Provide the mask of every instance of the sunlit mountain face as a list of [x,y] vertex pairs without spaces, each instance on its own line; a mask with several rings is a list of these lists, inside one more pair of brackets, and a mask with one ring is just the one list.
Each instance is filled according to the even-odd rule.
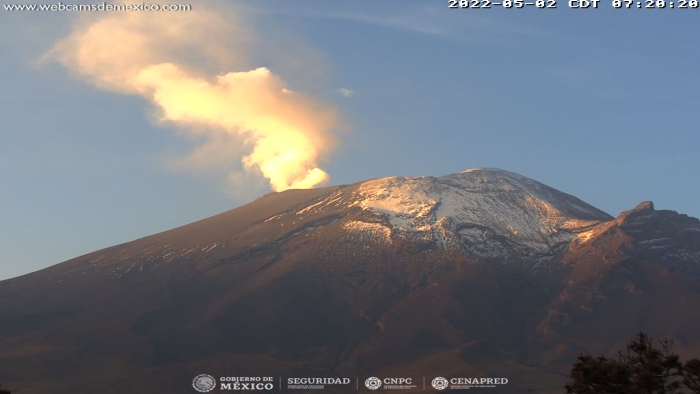
[[571,365],[580,353],[614,354],[637,332],[674,339],[675,350],[683,355],[700,355],[700,282],[700,221],[672,211],[657,211],[649,201],[614,218],[580,200],[521,175],[497,169],[474,169],[441,177],[390,177],[335,187],[268,194],[247,205],[189,225],[82,256],[29,275],[0,282],[0,384],[19,393],[194,393],[193,378],[203,373],[214,376],[349,377],[354,384],[334,388],[333,392],[357,392],[368,377],[412,377],[421,393],[424,378],[447,377],[507,378],[507,382],[488,392],[561,392]]

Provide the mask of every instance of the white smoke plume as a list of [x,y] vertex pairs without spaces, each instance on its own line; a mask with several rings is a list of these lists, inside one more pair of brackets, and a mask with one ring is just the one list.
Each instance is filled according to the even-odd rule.
[[[239,155],[243,169],[266,177],[274,191],[281,191],[292,188],[310,188],[328,181],[329,175],[320,168],[318,162],[334,146],[332,132],[337,121],[334,108],[316,101],[309,96],[291,91],[284,80],[264,67],[218,74],[210,70],[242,66],[247,63],[244,47],[251,38],[236,16],[198,9],[187,12],[111,12],[94,19],[81,21],[69,36],[59,42],[45,56],[58,61],[76,75],[100,88],[126,94],[137,94],[147,99],[159,109],[159,118],[165,122],[171,122],[204,139],[204,145],[216,143],[222,133],[233,135],[246,149],[236,149],[231,155]],[[197,160],[205,159],[200,148]]]

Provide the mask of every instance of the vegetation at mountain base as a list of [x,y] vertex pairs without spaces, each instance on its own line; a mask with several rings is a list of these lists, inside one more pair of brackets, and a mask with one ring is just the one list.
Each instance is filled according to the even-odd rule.
[[578,357],[571,370],[571,376],[572,380],[565,385],[566,393],[573,394],[676,394],[694,393],[700,394],[700,360],[694,358],[683,363],[679,356],[672,352],[672,341],[665,339],[654,341],[645,333],[639,333],[634,340],[627,345],[625,351],[619,351],[617,359],[609,359],[603,356],[595,357],[583,354]]

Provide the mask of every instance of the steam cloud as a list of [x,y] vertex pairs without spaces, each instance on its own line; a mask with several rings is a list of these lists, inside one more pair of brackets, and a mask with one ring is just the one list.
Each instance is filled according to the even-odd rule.
[[[59,42],[46,56],[59,62],[80,77],[100,88],[126,94],[138,94],[157,106],[162,121],[175,123],[204,141],[205,148],[198,151],[216,151],[207,145],[222,141],[221,134],[233,135],[246,149],[233,149],[232,155],[238,155],[243,168],[266,177],[274,191],[281,191],[292,188],[310,188],[328,181],[330,176],[318,166],[318,161],[333,145],[332,130],[336,122],[336,114],[332,107],[317,102],[310,97],[289,90],[286,82],[266,68],[215,75],[214,68],[241,66],[245,61],[243,46],[250,36],[232,14],[224,18],[220,14],[204,10],[186,12],[113,12],[99,18],[85,21],[76,26],[71,35]],[[207,159],[196,151],[197,160]]]

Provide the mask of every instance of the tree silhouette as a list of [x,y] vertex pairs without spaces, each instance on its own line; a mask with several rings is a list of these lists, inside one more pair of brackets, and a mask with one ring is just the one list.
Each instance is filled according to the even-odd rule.
[[700,393],[700,360],[696,359],[692,359],[687,361],[684,365],[683,372],[683,382],[688,389],[693,393]]
[[11,391],[9,390],[4,389],[3,390],[2,385],[0,385],[0,394],[11,394]]
[[679,357],[672,352],[672,341],[667,339],[659,340],[657,347],[645,333],[639,333],[633,341],[628,344],[624,352],[618,352],[617,360],[610,360],[602,356],[595,358],[589,355],[580,355],[571,370],[572,381],[565,385],[566,393],[571,394],[672,394],[691,393],[700,394],[700,360],[694,358],[683,364]]

